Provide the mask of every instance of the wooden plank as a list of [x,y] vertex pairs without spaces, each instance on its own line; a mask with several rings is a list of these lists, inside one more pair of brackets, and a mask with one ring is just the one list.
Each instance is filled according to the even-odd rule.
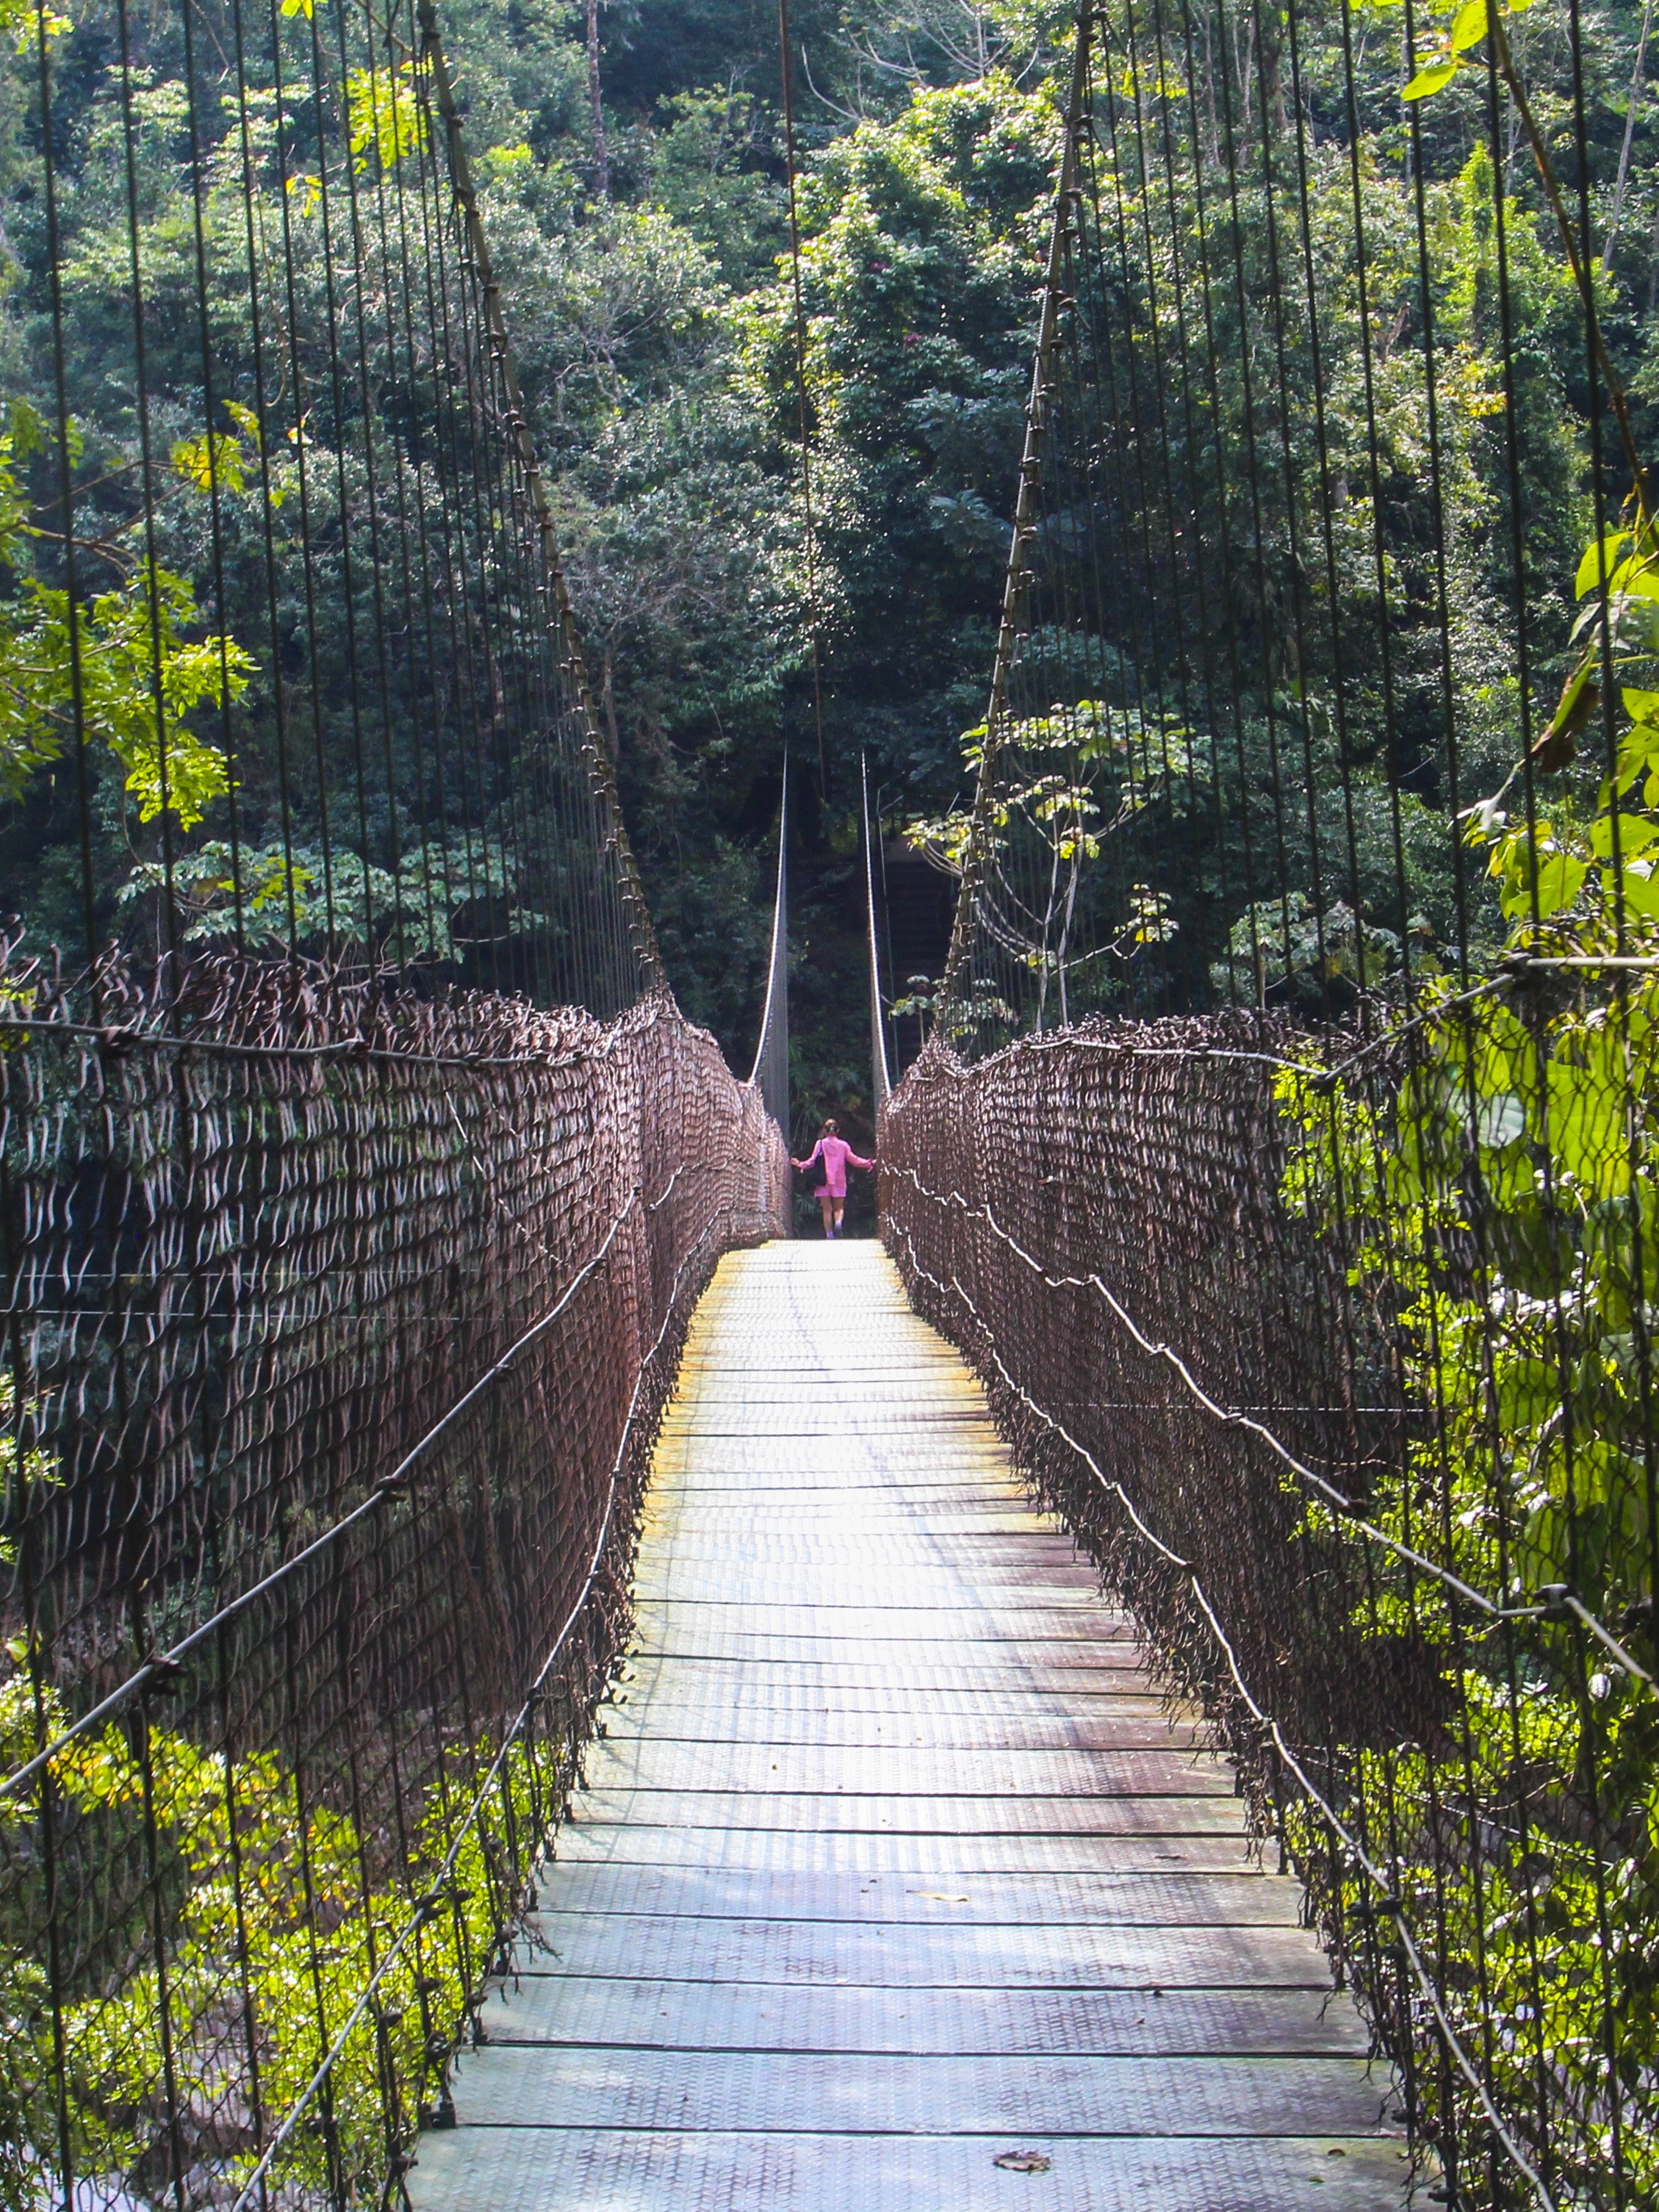
[[1344,2055],[1350,2039],[1347,2025],[1327,2006],[1322,1987],[1300,1993],[1167,1990],[1155,2001],[1142,1991],[980,1989],[931,1990],[923,2006],[909,1990],[862,1987],[778,1992],[735,1983],[714,1986],[560,1976],[529,1977],[489,2003],[483,2020],[490,2044],[568,2044],[621,2049],[763,2049],[791,2052],[1056,2057]]
[[[1050,2143],[1052,2168],[1036,2177],[994,2166],[996,2137],[923,2136],[862,2138],[836,2133],[611,2132],[551,2122],[547,2126],[491,2130],[488,2166],[477,2164],[477,2138],[465,2130],[426,2139],[410,2190],[417,2206],[437,2203],[472,2212],[1372,2212],[1404,2203],[1402,2151],[1375,2138],[1095,2138]],[[487,2193],[469,2194],[477,2175]]]
[[[623,1824],[595,1824],[591,1832],[568,1831],[561,1844],[560,1863],[638,1863],[758,1873],[775,1871],[910,1877],[942,1887],[970,1877],[1030,1872],[1066,1877],[1097,1871],[1103,1859],[1097,1838],[1026,1834],[1002,1837],[893,1833],[872,1835],[821,1833],[805,1842],[798,1830],[693,1828],[671,1820],[654,1824],[635,1818]],[[1109,1863],[1115,1871],[1236,1871],[1244,1859],[1237,1819],[1218,1817],[1206,1826],[1193,1825],[1178,1833],[1152,1829],[1114,1837]]]
[[720,1918],[662,1914],[602,1916],[543,1914],[542,1923],[556,1969],[592,1977],[610,1972],[636,1978],[646,1960],[658,1964],[665,1979],[715,1984],[929,1988],[1304,1988],[1328,1980],[1310,1937],[1294,1925],[1076,1926],[1058,1920],[1052,1925],[904,1924],[845,1920]]
[[[557,1912],[571,1915],[623,1912],[731,1920],[804,1920],[933,1925],[946,1920],[996,1926],[1081,1927],[1259,1923],[1297,1928],[1297,1900],[1289,1886],[1251,1865],[1205,1869],[1201,1879],[1161,1867],[1127,1872],[1082,1871],[1066,1875],[1027,1871],[978,1872],[947,1888],[934,1877],[815,1869],[726,1869],[615,1860],[562,1863],[556,1888]],[[532,1931],[549,1945],[546,1957],[526,1953],[526,1973],[551,1972],[555,1928],[538,1917]],[[1322,1988],[1326,1978],[1315,1950],[1307,1947],[1310,1978]]]
[[[457,2069],[458,2130],[423,2137],[410,2188],[416,2212],[958,2212],[1041,2203],[1047,2212],[1179,2204],[1184,2212],[1252,2212],[1316,2203],[1328,2212],[1384,2212],[1404,2203],[1406,2171],[1386,2072],[1368,2063],[1364,2032],[1300,1920],[1295,1885],[1250,1860],[1229,1769],[1200,1750],[1194,1715],[1165,1712],[1127,1622],[1103,1602],[1065,1533],[1030,1506],[962,1363],[912,1315],[878,1247],[799,1243],[729,1257],[700,1309],[659,1446],[637,1573],[637,1642],[511,1978],[485,2007],[485,2043]],[[1053,2163],[1038,2179],[994,2165],[1011,2148],[1042,2149]]]

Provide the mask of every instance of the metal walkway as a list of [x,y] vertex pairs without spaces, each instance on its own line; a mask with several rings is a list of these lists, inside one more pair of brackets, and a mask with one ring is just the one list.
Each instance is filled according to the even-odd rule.
[[912,1314],[878,1245],[783,1243],[726,1258],[699,1310],[661,1444],[638,1573],[638,1656],[543,1887],[538,1943],[484,2014],[489,2041],[457,2069],[458,2130],[423,2136],[410,2190],[417,2212],[1381,2212],[1404,2201],[1402,2145],[1382,2122],[1390,2084],[1297,1917],[1298,1890],[1249,1863],[1227,1768],[1194,1749],[1191,1723],[1165,1717],[1131,1636],[1054,1522],[1033,1513],[957,1355]]

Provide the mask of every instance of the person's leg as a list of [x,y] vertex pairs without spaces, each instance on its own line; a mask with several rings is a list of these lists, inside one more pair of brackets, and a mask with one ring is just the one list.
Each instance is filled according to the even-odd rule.
[[833,1240],[833,1201],[828,1193],[819,1192],[819,1203],[824,1233],[826,1240]]
[[837,1198],[834,1206],[834,1218],[836,1232],[838,1237],[842,1231],[844,1210],[844,1199]]

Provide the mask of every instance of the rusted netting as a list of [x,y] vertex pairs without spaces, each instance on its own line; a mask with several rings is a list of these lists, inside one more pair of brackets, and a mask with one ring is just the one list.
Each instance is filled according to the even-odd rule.
[[296,967],[200,960],[157,989],[118,969],[99,978],[96,1027],[22,982],[0,1030],[9,1323],[0,1908],[9,2005],[0,2084],[14,2189],[34,2172],[76,2204],[376,2203],[396,2185],[422,2112],[442,2121],[446,2064],[564,1805],[579,1747],[620,1643],[641,1482],[690,1307],[721,1250],[780,1231],[787,1194],[783,1145],[755,1089],[732,1081],[713,1040],[656,998],[608,1024],[482,994],[430,1001]]
[[[1202,1701],[1237,1768],[1258,1828],[1296,1863],[1328,1948],[1364,2000],[1422,2145],[1460,2203],[1615,2205],[1647,2201],[1630,2180],[1653,2136],[1653,2083],[1613,2045],[1572,2037],[1570,2019],[1600,2008],[1601,1984],[1636,1996],[1648,1919],[1641,1814],[1619,1787],[1655,1711],[1646,1611],[1584,1601],[1610,1510],[1640,1512],[1641,1464],[1580,1439],[1566,1491],[1513,1439],[1515,1394],[1559,1402],[1559,1362],[1581,1359],[1560,1310],[1521,1288],[1522,1267],[1458,1115],[1409,1024],[1367,1043],[1243,1012],[1144,1024],[1099,1022],[1022,1040],[970,1067],[933,1042],[886,1107],[881,1139],[885,1237],[918,1308],[969,1355],[1037,1488],[1070,1522],[1139,1623],[1177,1692]],[[1410,1215],[1396,1206],[1409,1161],[1443,1159],[1464,1176],[1459,1204]],[[1522,989],[1504,1019],[1544,1032],[1567,1019],[1553,982]],[[1562,1519],[1583,1580],[1551,1583],[1540,1527]],[[1449,1016],[1478,1044],[1495,1020],[1490,994]],[[1463,1385],[1453,1352],[1486,1344],[1488,1364]],[[1644,2014],[1619,2007],[1638,2042]]]
[[1178,1347],[1209,1399],[1264,1422],[1295,1456],[1351,1485],[1404,1416],[1386,1361],[1344,1358],[1353,1332],[1339,1270],[1278,1200],[1285,1149],[1271,1093],[1273,1063],[1289,1052],[1286,1024],[1241,1015],[1139,1025],[1099,1024],[1015,1046],[973,1070],[933,1047],[895,1097],[884,1132],[888,1240],[920,1304],[973,1354],[1032,1465],[1057,1483],[1069,1514],[1104,1545],[1112,1582],[1129,1593],[1188,1687],[1221,1690],[1219,1653],[1191,1635],[1193,1597],[1186,1578],[1136,1536],[1118,1499],[1050,1425],[1055,1423],[1098,1459],[1164,1543],[1195,1564],[1234,1638],[1248,1680],[1270,1689],[1304,1743],[1387,1735],[1407,1695],[1421,1719],[1435,1705],[1422,1662],[1402,1644],[1388,1671],[1355,1671],[1340,1629],[1316,1638],[1289,1632],[1314,1563],[1297,1535],[1304,1500],[1265,1443],[1207,1411],[1160,1346]]

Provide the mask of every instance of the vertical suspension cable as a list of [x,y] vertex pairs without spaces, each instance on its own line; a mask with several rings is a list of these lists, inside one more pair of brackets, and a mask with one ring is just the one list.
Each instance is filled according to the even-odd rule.
[[793,88],[793,41],[788,0],[779,0],[778,27],[790,251],[793,349],[806,577],[807,608],[819,805],[822,809],[828,800],[817,542],[811,465],[811,418],[808,380],[808,336],[802,276],[798,194],[798,167]]
[[749,1080],[751,1086],[758,1086],[768,1114],[788,1139],[791,1125],[787,919],[787,850],[790,817],[788,759],[786,753],[779,808],[778,848],[775,898],[769,939],[766,990],[756,1054]]
[[884,995],[881,981],[874,874],[874,830],[870,810],[867,761],[861,757],[861,820],[866,896],[865,900],[873,1099],[878,1115],[892,1088],[886,1046]]
[[1064,122],[1054,210],[1046,262],[1013,519],[981,757],[964,851],[951,936],[939,993],[941,1015],[963,1004],[970,994],[978,896],[986,876],[993,815],[995,809],[997,757],[1005,735],[1008,689],[1027,602],[1026,549],[1035,515],[1048,412],[1050,365],[1057,334],[1081,120],[1088,76],[1091,14],[1086,6],[1079,20]]

